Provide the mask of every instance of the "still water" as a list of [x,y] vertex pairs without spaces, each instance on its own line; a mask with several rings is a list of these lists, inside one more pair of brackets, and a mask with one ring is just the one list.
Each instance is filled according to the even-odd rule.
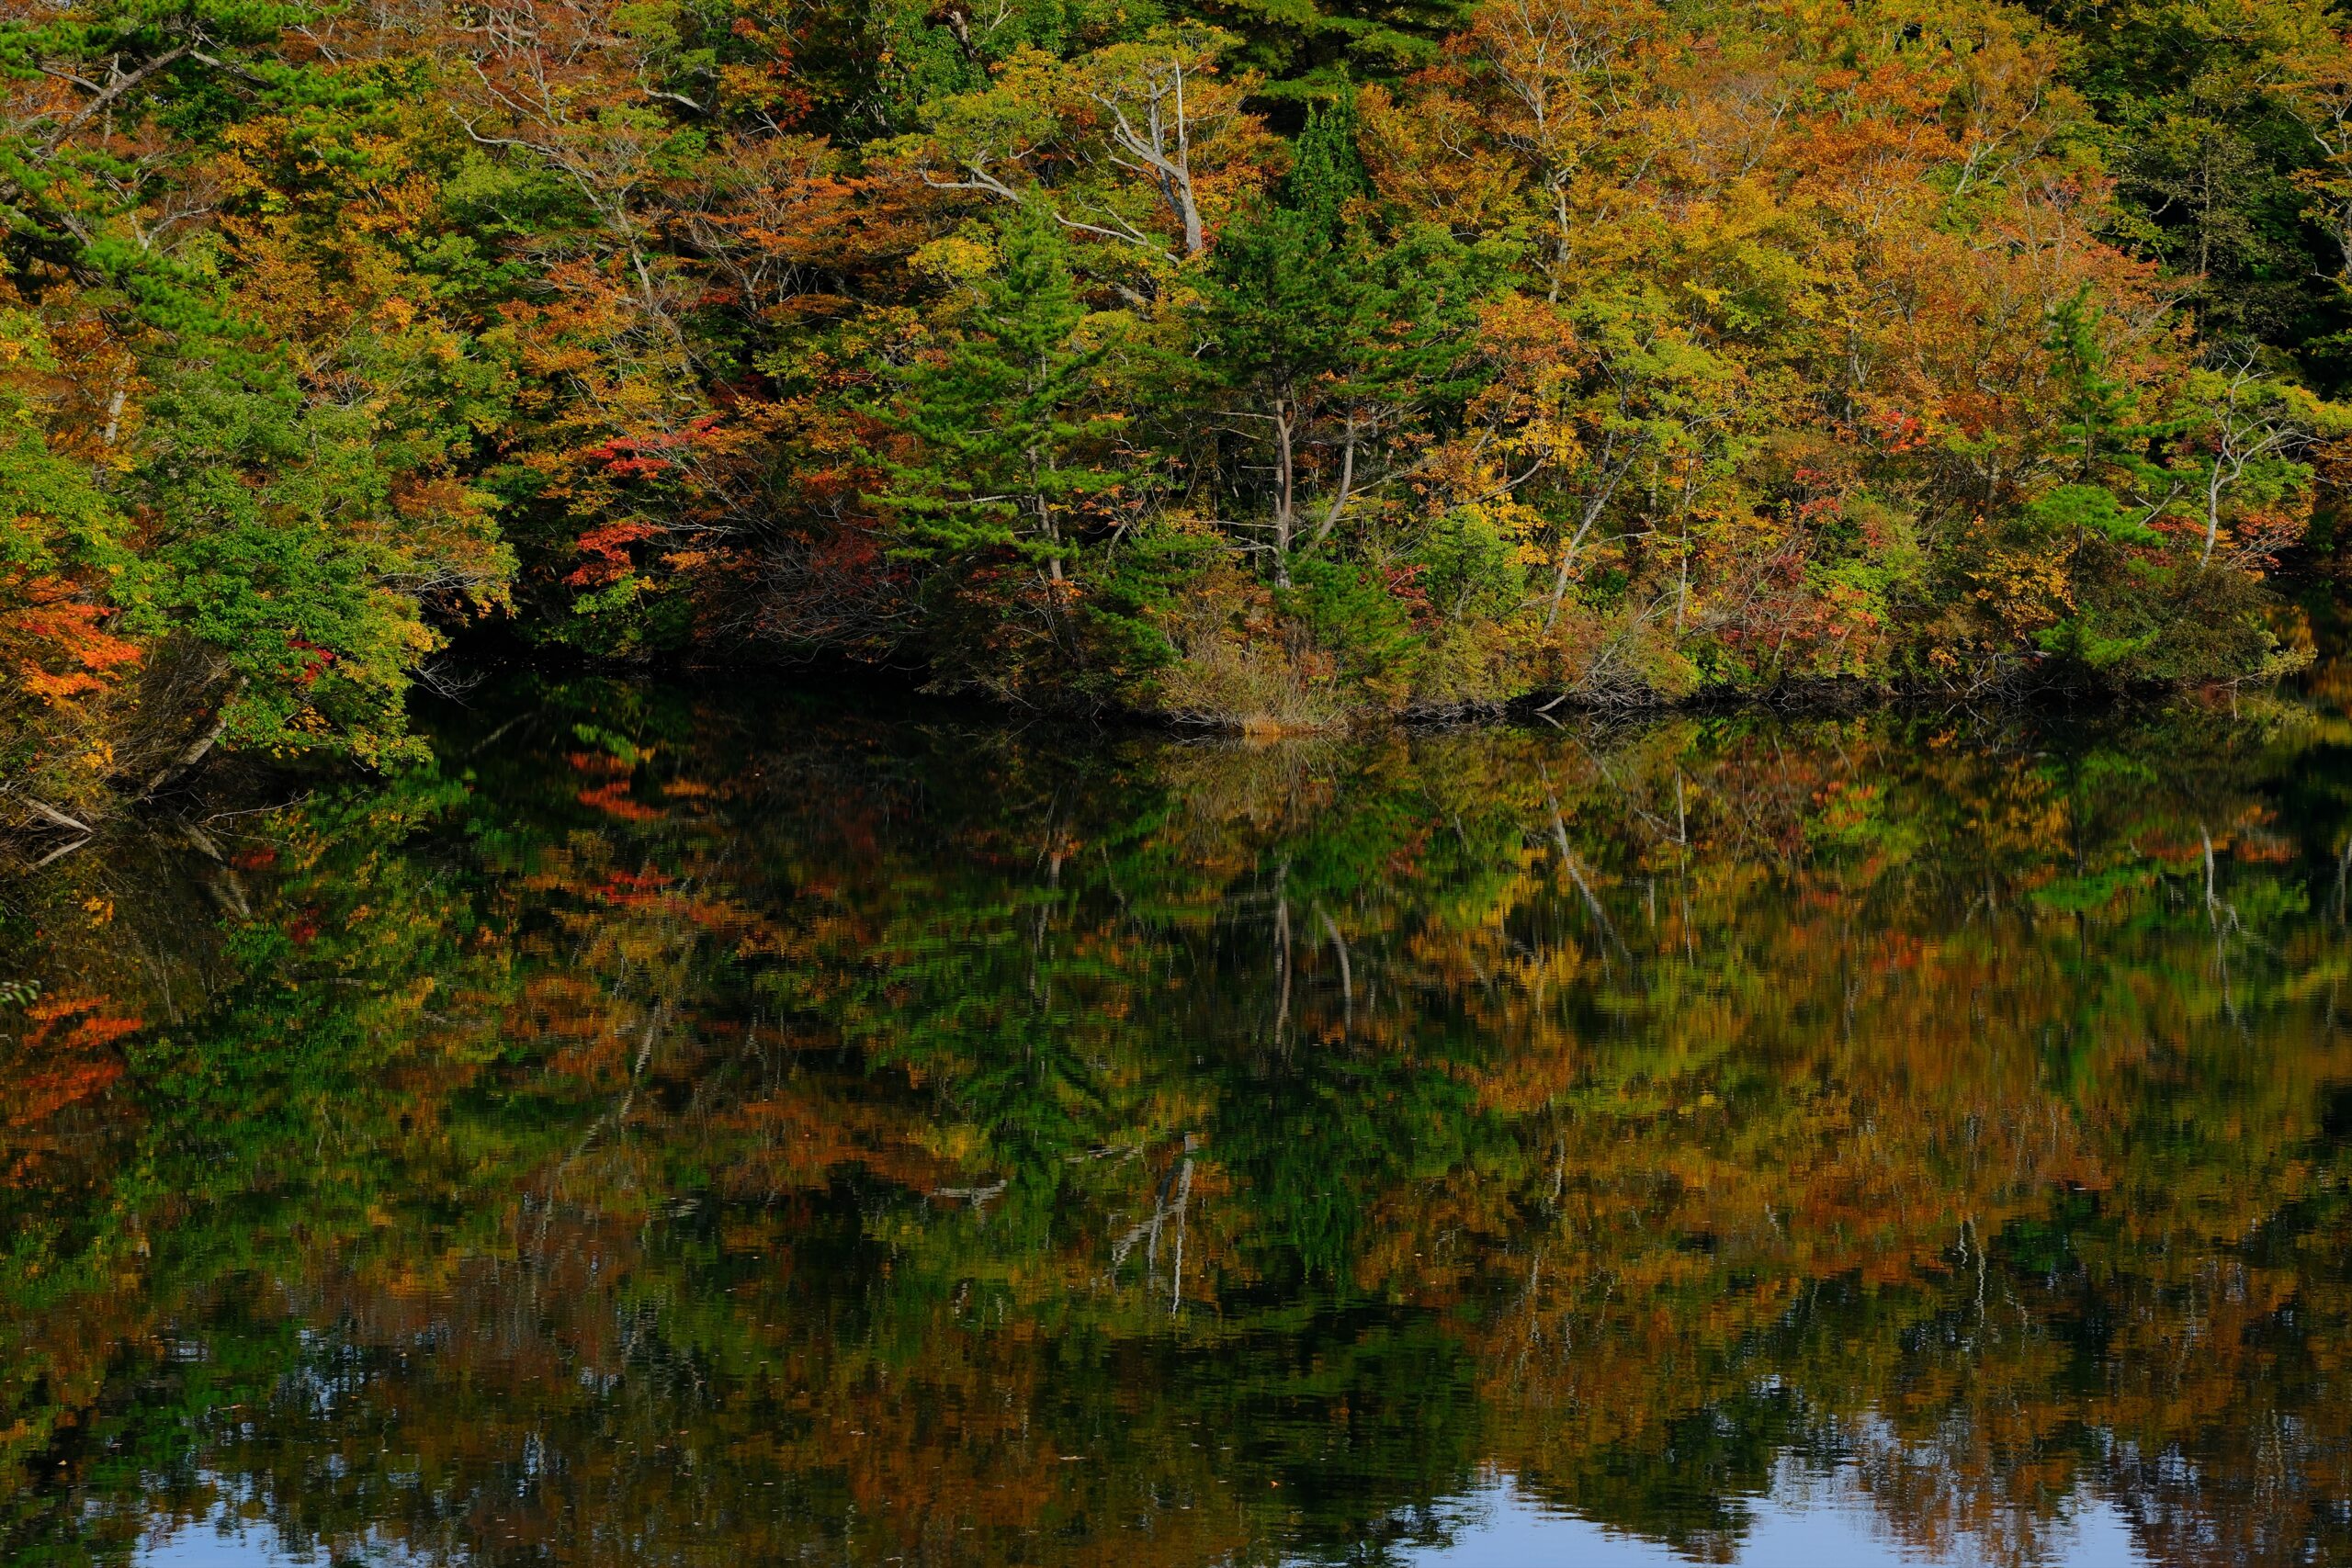
[[752,1564],[2304,1563],[2352,1559],[2352,726],[2326,703],[2036,719],[1951,713],[1487,728],[1252,745],[987,723],[963,712],[591,683],[514,687],[435,719],[435,767],[107,840],[6,890],[0,974],[46,987],[0,1021],[0,1557],[9,1562]]

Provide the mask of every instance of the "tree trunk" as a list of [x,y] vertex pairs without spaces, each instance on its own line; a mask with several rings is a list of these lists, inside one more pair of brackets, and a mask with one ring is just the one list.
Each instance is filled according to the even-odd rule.
[[1277,586],[1287,589],[1291,584],[1287,560],[1294,532],[1294,492],[1295,478],[1293,406],[1286,401],[1277,401],[1274,418],[1276,439],[1276,502],[1274,525],[1275,578]]

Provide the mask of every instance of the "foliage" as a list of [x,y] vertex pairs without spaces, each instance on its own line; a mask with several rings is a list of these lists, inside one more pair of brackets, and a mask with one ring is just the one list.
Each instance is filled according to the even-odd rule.
[[407,694],[451,637],[488,615],[541,648],[726,666],[782,653],[877,663],[1031,703],[1279,723],[1554,697],[1639,704],[1831,681],[1971,692],[2053,678],[2100,685],[2264,677],[2299,659],[2300,635],[2270,587],[2334,506],[2352,58],[2335,18],[2307,0],[2114,6],[1506,3],[769,6],[763,0],[149,4],[85,0],[0,23],[0,657],[12,671],[0,755],[23,810],[87,811],[165,788],[214,749],[386,761],[404,756]]

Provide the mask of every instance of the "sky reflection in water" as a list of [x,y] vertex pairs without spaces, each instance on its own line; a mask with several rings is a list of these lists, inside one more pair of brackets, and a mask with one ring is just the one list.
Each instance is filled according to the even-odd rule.
[[[1395,1556],[1405,1568],[1670,1568],[1690,1559],[1659,1543],[1611,1531],[1566,1511],[1532,1502],[1505,1480],[1486,1482],[1448,1505],[1445,1544],[1406,1548]],[[1736,1562],[1749,1568],[1876,1568],[1929,1561],[1928,1555],[1894,1539],[1869,1511],[1826,1490],[1799,1483],[1799,1497],[1759,1499],[1737,1549]],[[318,1555],[289,1552],[267,1532],[210,1523],[174,1529],[137,1555],[144,1568],[270,1568],[322,1561]],[[2053,1553],[2082,1568],[2140,1568],[2147,1562],[2117,1509],[2093,1502],[2049,1543]],[[399,1550],[355,1551],[361,1561],[400,1568],[422,1561]]]

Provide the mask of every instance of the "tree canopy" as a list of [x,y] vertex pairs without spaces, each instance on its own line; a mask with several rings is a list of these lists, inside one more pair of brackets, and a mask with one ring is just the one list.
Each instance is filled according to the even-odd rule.
[[70,814],[162,788],[211,751],[400,758],[408,692],[469,627],[605,661],[870,661],[1019,701],[1296,727],[1366,713],[1485,709],[1525,697],[1641,704],[1833,681],[1975,692],[2051,678],[2106,686],[2265,676],[2303,658],[2309,637],[2273,580],[2331,557],[2341,442],[2352,48],[2317,0],[2131,4],[1298,4],[764,5],[763,0],[86,0],[0,22],[0,655],[11,671],[0,760],[16,793]]

